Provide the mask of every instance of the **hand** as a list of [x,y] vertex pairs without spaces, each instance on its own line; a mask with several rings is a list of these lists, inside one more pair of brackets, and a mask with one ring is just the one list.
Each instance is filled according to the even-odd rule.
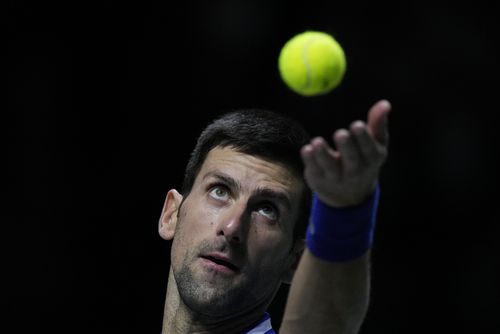
[[301,154],[305,167],[305,178],[310,187],[325,204],[334,207],[341,207],[354,206],[360,204],[373,193],[377,184],[379,172],[387,156],[388,150],[388,115],[391,109],[390,103],[386,100],[380,100],[372,106],[368,113],[367,122],[357,121],[351,123],[349,129],[338,129],[332,136],[336,149],[332,149],[322,137],[313,138],[310,143],[303,146],[301,150]]

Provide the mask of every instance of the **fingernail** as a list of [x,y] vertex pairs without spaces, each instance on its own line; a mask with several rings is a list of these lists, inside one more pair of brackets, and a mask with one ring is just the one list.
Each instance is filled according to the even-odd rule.
[[365,123],[363,121],[359,120],[354,122],[353,122],[351,126],[351,131],[356,134],[360,134],[363,133],[365,127]]
[[323,144],[323,139],[321,137],[317,137],[312,140],[312,144],[315,146],[319,146]]
[[344,143],[348,140],[349,134],[349,132],[345,129],[340,129],[336,131],[335,137],[336,141],[340,143]]
[[380,101],[380,106],[384,108],[385,109],[391,109],[391,104],[388,100],[384,99]]

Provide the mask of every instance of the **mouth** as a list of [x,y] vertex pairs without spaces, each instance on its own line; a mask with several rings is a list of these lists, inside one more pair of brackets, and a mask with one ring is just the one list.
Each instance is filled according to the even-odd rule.
[[215,254],[208,254],[206,255],[201,255],[200,257],[204,260],[210,264],[212,264],[214,268],[220,270],[225,270],[223,271],[229,270],[232,272],[238,272],[239,268],[228,259],[227,257]]

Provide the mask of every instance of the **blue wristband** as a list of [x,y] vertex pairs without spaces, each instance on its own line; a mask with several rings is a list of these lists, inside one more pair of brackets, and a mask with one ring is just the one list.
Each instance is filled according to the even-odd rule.
[[321,202],[314,193],[313,200],[311,219],[306,235],[306,244],[311,253],[318,258],[329,261],[334,262],[350,261],[364,254],[371,248],[373,243],[377,209],[380,191],[380,187],[377,185],[375,192],[366,200],[361,204],[355,207],[335,208],[329,206]]

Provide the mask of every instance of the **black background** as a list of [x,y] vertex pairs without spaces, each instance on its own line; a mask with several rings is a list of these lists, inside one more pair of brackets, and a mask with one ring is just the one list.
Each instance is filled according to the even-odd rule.
[[[496,241],[500,232],[498,202],[498,139],[496,118],[498,87],[498,7],[492,2],[441,3],[409,0],[402,4],[320,1],[186,1],[181,4],[164,1],[122,2],[105,0],[80,2],[9,1],[1,16],[7,27],[7,107],[2,113],[4,182],[2,188],[4,207],[1,212],[2,295],[3,333],[160,333],[169,262],[169,245],[157,235],[157,222],[167,190],[179,187],[187,158],[200,130],[215,114],[239,107],[263,107],[285,112],[303,122],[312,134],[325,136],[357,119],[363,119],[369,107],[381,97],[392,101],[390,155],[381,175],[382,193],[373,259],[372,304],[361,333],[497,332],[500,328],[499,257]],[[279,50],[288,38],[305,30],[323,30],[334,35],[346,51],[348,68],[342,85],[326,96],[306,98],[294,94],[282,84],[276,67]],[[271,308],[276,327],[279,323],[286,291],[285,287]]]

